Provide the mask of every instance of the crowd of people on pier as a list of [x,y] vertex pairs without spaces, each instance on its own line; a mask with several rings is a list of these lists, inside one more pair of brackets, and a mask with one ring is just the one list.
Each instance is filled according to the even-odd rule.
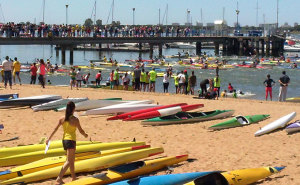
[[135,26],[131,25],[119,26],[110,25],[96,26],[89,26],[74,24],[76,25],[63,25],[65,24],[57,25],[55,24],[51,25],[45,24],[41,25],[33,24],[22,24],[9,23],[5,24],[0,24],[0,36],[5,37],[163,37],[180,37],[195,36],[199,36],[203,30],[188,27],[172,26]]

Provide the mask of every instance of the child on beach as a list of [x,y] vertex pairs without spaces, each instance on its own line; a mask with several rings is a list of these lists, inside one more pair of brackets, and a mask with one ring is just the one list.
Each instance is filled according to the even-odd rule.
[[237,98],[237,94],[235,88],[233,91],[233,98]]
[[226,98],[227,96],[227,90],[225,90],[221,93],[221,97]]
[[231,84],[230,82],[228,85],[228,89],[229,93],[232,93],[234,89],[232,85]]

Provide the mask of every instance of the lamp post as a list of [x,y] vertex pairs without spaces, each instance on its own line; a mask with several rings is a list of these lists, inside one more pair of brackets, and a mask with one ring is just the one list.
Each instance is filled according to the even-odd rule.
[[159,26],[160,24],[160,8],[158,9],[159,11]]
[[276,32],[278,30],[279,22],[278,23],[279,17],[278,19],[279,11],[279,0],[277,0],[277,13],[276,26]]
[[133,25],[135,25],[135,8],[132,8],[133,12]]
[[66,5],[66,25],[68,25],[68,6],[70,5],[66,4],[65,7]]
[[187,9],[187,21],[189,27],[191,23],[190,16],[190,10]]
[[239,12],[238,1],[237,3],[237,7],[236,11],[237,17],[237,30],[239,27],[239,18],[238,18],[240,11]]

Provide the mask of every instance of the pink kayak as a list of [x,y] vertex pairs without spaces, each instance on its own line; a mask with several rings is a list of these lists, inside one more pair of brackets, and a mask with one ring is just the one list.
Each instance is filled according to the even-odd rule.
[[197,109],[204,106],[203,104],[195,104],[191,105],[185,105],[173,107],[162,109],[157,110],[153,111],[147,112],[130,117],[127,118],[122,121],[130,121],[139,120],[148,119],[156,117],[161,117],[175,114],[179,112],[185,112],[191,110]]
[[135,111],[122,114],[108,118],[107,120],[112,120],[125,119],[129,117],[133,117],[132,116],[144,113],[153,111],[161,109],[169,108],[170,107],[174,107],[178,106],[187,105],[186,103],[177,103],[179,104],[174,104],[168,105],[157,107],[145,109]]

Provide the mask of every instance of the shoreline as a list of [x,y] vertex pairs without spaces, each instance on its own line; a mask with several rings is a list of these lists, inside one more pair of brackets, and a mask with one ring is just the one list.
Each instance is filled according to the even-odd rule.
[[[27,85],[15,85],[13,90],[0,90],[0,94],[11,93],[19,93],[20,97],[31,96],[46,94],[56,94],[65,97],[89,97],[89,99],[96,99],[116,97],[121,97],[125,100],[135,100],[150,99],[163,105],[183,102],[190,104],[203,103],[204,107],[198,110],[207,111],[218,109],[231,109],[235,110],[234,116],[241,115],[266,114],[270,114],[271,117],[256,124],[249,125],[244,127],[234,128],[211,132],[207,128],[212,125],[221,122],[225,120],[218,120],[189,124],[173,125],[153,127],[143,127],[139,121],[126,122],[120,121],[106,121],[107,116],[79,116],[82,127],[91,136],[94,141],[110,142],[117,141],[131,141],[134,137],[138,141],[144,141],[154,147],[163,147],[165,151],[162,156],[171,156],[176,155],[189,154],[189,158],[198,159],[193,162],[185,162],[181,165],[174,168],[174,173],[182,173],[186,172],[220,170],[224,171],[245,168],[252,168],[264,166],[287,166],[282,172],[273,175],[263,181],[259,181],[264,185],[287,184],[300,184],[300,179],[297,177],[300,172],[300,166],[296,164],[299,156],[299,145],[300,139],[298,134],[287,135],[285,131],[281,130],[259,137],[254,137],[255,131],[267,124],[293,111],[297,111],[299,106],[297,103],[291,103],[274,101],[272,102],[268,101],[243,99],[221,98],[217,101],[211,100],[193,99],[192,96],[159,93],[139,92],[131,91],[107,90],[87,88],[76,90],[72,90],[68,87],[63,87],[47,86],[44,90],[38,85],[33,86]],[[0,123],[4,124],[4,129],[0,135],[0,139],[7,139],[12,137],[19,136],[19,140],[1,143],[1,147],[8,146],[15,146],[23,144],[33,144],[39,142],[40,137],[47,137],[54,128],[58,120],[64,114],[61,112],[50,111],[34,112],[28,108],[6,110],[0,109]],[[53,139],[60,139],[62,135],[62,129],[60,129]],[[87,175],[95,174],[99,172],[78,174],[78,178],[82,178]],[[55,183],[53,179],[36,184],[50,184]],[[72,178],[66,177],[63,182],[69,182]],[[78,140],[86,140],[79,133]],[[165,174],[164,170],[153,174]],[[9,168],[0,168],[0,170],[9,169]],[[293,121],[299,119],[298,115]]]

